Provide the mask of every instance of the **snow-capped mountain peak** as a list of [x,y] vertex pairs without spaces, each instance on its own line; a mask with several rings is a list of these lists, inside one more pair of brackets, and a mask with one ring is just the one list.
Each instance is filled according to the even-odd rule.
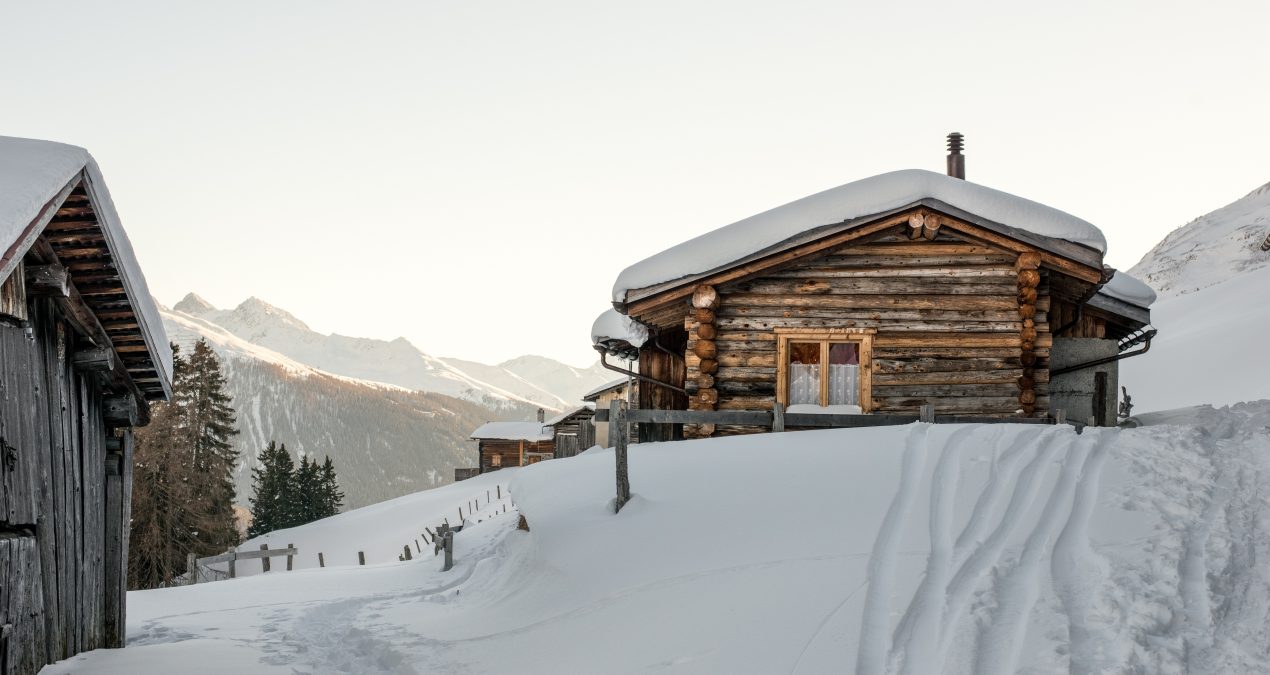
[[206,314],[217,311],[216,307],[196,293],[190,292],[181,300],[173,306],[173,309],[191,316],[200,317]]
[[1262,251],[1260,246],[1270,231],[1270,184],[1265,184],[1232,203],[1196,219],[1173,231],[1150,251],[1130,270],[1130,274],[1144,280],[1156,290],[1162,299],[1191,293],[1270,264],[1270,252]]

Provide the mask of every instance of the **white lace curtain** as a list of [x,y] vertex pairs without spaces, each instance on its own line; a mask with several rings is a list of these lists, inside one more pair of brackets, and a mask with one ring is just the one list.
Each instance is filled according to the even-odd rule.
[[[820,405],[820,380],[821,366],[817,364],[790,364],[789,405]],[[829,369],[829,405],[859,405],[859,364],[830,364]]]

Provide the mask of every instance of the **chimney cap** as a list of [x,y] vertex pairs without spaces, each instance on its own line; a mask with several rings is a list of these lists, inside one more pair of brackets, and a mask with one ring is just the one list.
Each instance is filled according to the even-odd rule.
[[947,142],[949,154],[946,159],[947,169],[947,176],[965,180],[965,166],[964,157],[962,153],[964,136],[958,132],[948,133]]

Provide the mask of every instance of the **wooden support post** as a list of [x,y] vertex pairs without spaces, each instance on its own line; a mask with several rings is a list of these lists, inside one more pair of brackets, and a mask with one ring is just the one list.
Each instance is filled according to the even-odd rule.
[[412,560],[412,554],[409,544],[403,546],[403,556],[406,561]]
[[780,433],[785,431],[785,406],[778,401],[775,401],[773,407],[772,433]]
[[229,553],[229,559],[227,562],[229,579],[236,578],[236,558],[237,554],[236,550],[231,550]]
[[366,564],[365,559],[365,555],[363,551],[359,551],[358,554],[359,565],[363,566]]
[[[293,571],[293,554],[289,552],[286,557],[286,571]],[[288,543],[287,545],[288,551],[294,550],[294,544]]]
[[615,401],[616,414],[612,416],[618,430],[617,442],[615,446],[616,474],[616,501],[615,514],[630,500],[630,489],[628,467],[628,432],[626,408],[626,401]]
[[1061,408],[1055,411],[1055,423],[1059,425],[1063,425],[1067,423],[1066,416],[1066,410]]
[[417,538],[414,541],[416,548],[416,552],[421,552],[421,547]]
[[70,294],[70,282],[69,275],[65,267],[55,264],[49,265],[34,265],[26,267],[26,292],[29,297],[40,297],[67,298]]
[[616,447],[618,435],[617,412],[622,401],[616,400],[610,402],[609,415],[607,447],[611,448]]
[[927,423],[934,423],[935,419],[935,409],[933,404],[926,403],[920,407],[919,417],[919,421]]
[[324,554],[321,552],[318,553],[319,567],[324,569],[325,565]]
[[444,536],[444,564],[443,571],[450,571],[453,567],[453,531],[447,530]]
[[1108,425],[1107,415],[1108,401],[1108,374],[1104,371],[1099,371],[1094,373],[1094,392],[1093,396],[1094,416],[1093,424],[1100,427]]
[[[264,556],[261,558],[262,562],[262,569],[264,573],[270,572],[271,566],[270,560],[268,556]],[[260,544],[260,550],[264,551],[268,550],[268,544]]]
[[496,488],[498,499],[502,500],[501,499],[501,485],[497,485]]
[[192,552],[187,555],[187,563],[188,585],[193,585],[197,583],[197,559],[195,554]]

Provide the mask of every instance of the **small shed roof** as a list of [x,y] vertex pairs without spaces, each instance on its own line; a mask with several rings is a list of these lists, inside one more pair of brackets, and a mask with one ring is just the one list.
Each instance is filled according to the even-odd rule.
[[549,441],[553,439],[554,435],[543,422],[532,421],[534,422],[488,422],[476,429],[469,437],[473,440],[507,440],[536,442]]
[[593,401],[597,400],[599,396],[605,393],[628,385],[629,381],[629,377],[623,377],[607,383],[587,393],[580,398],[585,401]]
[[563,412],[549,419],[542,423],[545,427],[553,427],[576,416],[584,414],[594,414],[593,408],[588,405],[582,405]]
[[1150,307],[1156,301],[1156,292],[1144,282],[1122,271],[1116,271],[1110,280],[1099,290],[1099,294],[1107,296],[1145,309]]
[[[8,277],[46,229],[60,217],[62,204],[71,193],[84,193],[90,205],[80,217],[91,245],[77,242],[68,245],[78,250],[97,249],[92,258],[102,260],[124,291],[125,300],[120,308],[118,301],[102,296],[99,303],[112,303],[114,311],[131,309],[136,319],[136,329],[131,329],[144,343],[149,359],[128,366],[134,377],[148,375],[137,385],[148,398],[161,398],[170,393],[172,374],[172,355],[160,315],[96,162],[84,148],[47,141],[0,136],[0,282]],[[93,306],[93,301],[86,301],[94,312],[105,311],[105,305]],[[80,285],[72,268],[72,281]],[[119,334],[112,334],[112,341],[120,339]]]
[[824,227],[879,214],[932,200],[1005,226],[1050,239],[1070,241],[1102,254],[1106,252],[1106,241],[1101,231],[1089,222],[1040,203],[960,179],[925,170],[903,170],[870,177],[818,193],[703,234],[632,265],[620,274],[613,288],[612,297],[615,303],[626,303],[630,289],[641,289],[720,269],[749,256],[778,247],[783,242]]

